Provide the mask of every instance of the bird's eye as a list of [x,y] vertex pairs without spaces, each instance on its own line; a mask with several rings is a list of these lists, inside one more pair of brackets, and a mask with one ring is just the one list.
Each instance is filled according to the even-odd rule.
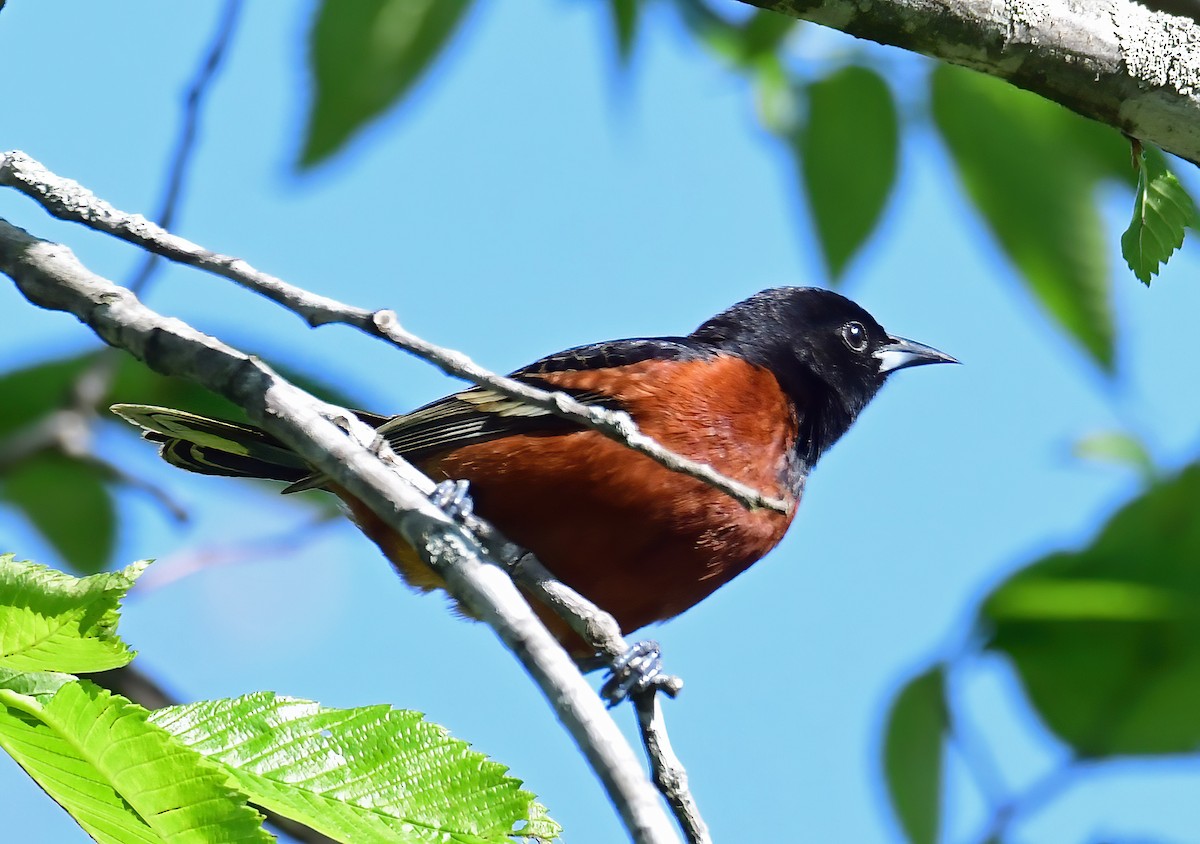
[[841,334],[844,341],[851,350],[857,352],[861,352],[866,349],[868,342],[868,335],[866,330],[862,323],[856,321],[852,321],[845,324],[841,329]]

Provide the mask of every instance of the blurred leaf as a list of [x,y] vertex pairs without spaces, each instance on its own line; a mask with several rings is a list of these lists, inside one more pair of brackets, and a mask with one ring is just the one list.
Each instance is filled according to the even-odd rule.
[[134,655],[116,633],[120,602],[148,564],[144,561],[132,564],[121,571],[94,575],[81,579],[28,561],[15,561],[12,554],[0,555],[0,667],[25,671],[46,671],[84,673],[103,671],[126,665]]
[[98,842],[120,844],[174,841],[268,842],[274,840],[261,826],[261,816],[245,804],[247,799],[228,784],[224,771],[146,721],[147,711],[90,683],[78,680],[63,684],[51,697],[24,695],[10,689],[0,689],[0,744],[26,772]]
[[738,58],[742,64],[752,64],[762,57],[776,54],[782,47],[798,21],[794,18],[768,10],[756,10],[741,27],[741,33]]
[[310,59],[314,89],[300,166],[308,169],[333,154],[368,122],[398,102],[436,58],[470,6],[472,0],[323,0],[310,36]]
[[69,566],[87,575],[102,570],[108,563],[115,546],[116,532],[116,510],[102,470],[92,465],[57,452],[46,451],[37,454],[11,467],[0,481],[0,499],[19,509]]
[[884,752],[884,773],[891,803],[908,841],[914,844],[937,844],[940,821],[943,740],[948,724],[945,701],[944,675],[941,667],[935,667],[910,680],[895,698],[887,718]]
[[1157,475],[1157,469],[1152,458],[1145,445],[1140,439],[1128,433],[1120,431],[1108,431],[1089,435],[1081,439],[1075,444],[1074,451],[1076,456],[1088,460],[1110,462],[1129,467],[1134,470],[1146,481],[1153,481]]
[[676,0],[684,21],[695,38],[705,47],[734,66],[746,69],[756,67],[761,60],[775,58],[792,30],[799,22],[793,18],[767,10],[757,10],[741,23],[730,21],[718,14],[703,0]]
[[1090,546],[1080,551],[1053,554],[1018,572],[989,595],[980,610],[980,621],[991,630],[988,647],[1009,655],[1033,704],[1050,729],[1085,757],[1194,752],[1200,740],[1200,601],[1200,465],[1194,465],[1135,499],[1113,516]]
[[451,737],[444,728],[423,720],[421,714],[378,706],[342,710],[326,708],[312,702],[261,692],[237,698],[170,707],[153,712],[149,720],[177,737],[186,746],[227,767],[232,782],[262,806],[285,815],[340,841],[422,844],[433,841],[509,842],[513,836],[553,839],[562,831],[518,780],[506,775],[507,769]]
[[86,356],[81,356],[45,362],[0,374],[0,396],[4,397],[0,404],[0,440],[25,427],[69,402],[74,382],[83,369],[79,362]]
[[640,0],[609,0],[609,7],[612,17],[618,54],[622,64],[627,66],[632,55],[637,32],[638,19],[640,10]]
[[1175,251],[1182,246],[1186,228],[1197,226],[1197,211],[1191,197],[1167,167],[1165,158],[1157,149],[1148,148],[1141,155],[1132,221],[1121,238],[1122,253],[1128,265],[1138,279],[1148,286],[1153,276]]
[[1078,116],[1062,107],[992,77],[948,65],[939,65],[932,75],[932,105],[935,122],[950,151],[966,191],[1043,309],[1106,371],[1114,366],[1114,328],[1103,228],[1094,195],[1098,180],[1129,171],[1117,132]]
[[848,66],[808,86],[809,118],[795,140],[803,179],[825,262],[834,280],[839,279],[849,261],[876,227],[895,180],[898,155],[899,120],[888,86],[878,74],[863,66]]

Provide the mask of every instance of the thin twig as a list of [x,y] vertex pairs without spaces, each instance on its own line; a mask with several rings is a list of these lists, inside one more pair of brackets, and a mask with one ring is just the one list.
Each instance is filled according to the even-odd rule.
[[[203,106],[212,83],[230,45],[242,7],[242,0],[227,0],[215,32],[184,97],[183,113],[179,131],[166,178],[166,186],[156,221],[163,229],[170,229],[176,217],[184,186],[193,158]],[[148,252],[127,286],[136,293],[141,295],[161,264],[162,256]]]
[[313,539],[314,535],[336,524],[339,518],[334,509],[317,514],[301,523],[281,531],[233,543],[218,544],[188,549],[179,554],[160,560],[138,579],[130,596],[142,596],[200,572],[221,566],[240,563],[257,558],[285,555],[304,547]]
[[471,534],[450,520],[426,498],[434,483],[388,450],[369,447],[374,433],[346,410],[326,405],[279,377],[260,361],[145,307],[134,294],[86,270],[66,247],[42,241],[0,219],[0,271],[12,277],[22,294],[36,305],[73,314],[109,343],[127,350],[157,370],[193,379],[238,404],[247,414],[396,529],[445,581],[451,594],[480,619],[491,626],[531,674],[597,774],[635,842],[664,842],[678,840],[654,789],[615,723],[562,647],[542,625],[506,574],[488,561],[488,554]]
[[978,787],[981,795],[993,813],[999,812],[1005,801],[1006,787],[997,765],[986,743],[978,737],[962,710],[961,697],[955,683],[961,676],[961,669],[963,657],[945,662],[943,673],[946,678],[946,703],[949,743],[955,748]]
[[1080,770],[1079,759],[1072,757],[1048,771],[1024,789],[1011,797],[994,811],[978,841],[983,844],[1005,840],[1009,830],[1016,821],[1036,811],[1055,797],[1065,788],[1074,782]]
[[462,353],[432,344],[401,328],[394,311],[365,309],[312,293],[256,269],[239,258],[211,252],[152,223],[144,217],[120,211],[74,181],[57,176],[22,152],[0,153],[0,182],[30,196],[55,217],[80,223],[138,245],[162,256],[212,272],[266,297],[304,318],[311,325],[344,324],[385,340],[436,365],[445,372],[572,421],[622,443],[670,469],[699,479],[726,493],[749,509],[768,508],[786,514],[789,504],[722,475],[709,465],[675,454],[641,432],[627,413],[583,404],[565,393],[546,391],[484,369]]
[[634,702],[637,713],[640,731],[647,753],[654,762],[653,767],[654,782],[671,807],[690,844],[712,844],[710,834],[688,785],[687,772],[671,746],[661,706],[661,697],[652,690],[634,693]]

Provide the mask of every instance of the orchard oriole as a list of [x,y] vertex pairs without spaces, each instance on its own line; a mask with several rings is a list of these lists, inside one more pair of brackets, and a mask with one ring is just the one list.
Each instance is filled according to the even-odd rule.
[[[516,379],[591,403],[629,412],[642,431],[670,449],[790,504],[787,513],[749,509],[704,482],[672,471],[594,431],[477,386],[460,391],[407,414],[389,417],[360,413],[395,450],[435,480],[466,479],[475,510],[511,540],[533,552],[560,579],[613,615],[626,632],[686,611],[757,561],[781,540],[792,519],[808,475],[820,456],[840,438],[893,371],[910,366],[957,361],[933,348],[890,335],[868,312],[839,294],[816,288],[777,288],[759,293],[714,316],[689,335],[609,341],[555,353],[513,373]],[[141,428],[171,464],[203,474],[275,479],[302,488],[322,485],[312,468],[272,435],[254,427],[151,406],[115,405],[112,410]],[[424,591],[443,585],[437,575],[365,505],[336,488],[357,524],[383,551],[409,584]],[[557,619],[546,620],[576,657],[589,650]]]

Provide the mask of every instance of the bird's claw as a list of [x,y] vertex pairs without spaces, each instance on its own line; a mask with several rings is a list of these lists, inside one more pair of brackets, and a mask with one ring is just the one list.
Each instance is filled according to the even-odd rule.
[[446,480],[437,484],[436,488],[429,496],[429,500],[452,520],[460,524],[466,521],[473,513],[473,503],[469,493],[469,483],[465,480]]
[[610,708],[615,706],[631,695],[653,689],[661,689],[673,696],[683,684],[679,679],[664,672],[661,657],[661,649],[658,643],[653,641],[638,641],[611,664],[608,677],[600,689],[600,694]]

